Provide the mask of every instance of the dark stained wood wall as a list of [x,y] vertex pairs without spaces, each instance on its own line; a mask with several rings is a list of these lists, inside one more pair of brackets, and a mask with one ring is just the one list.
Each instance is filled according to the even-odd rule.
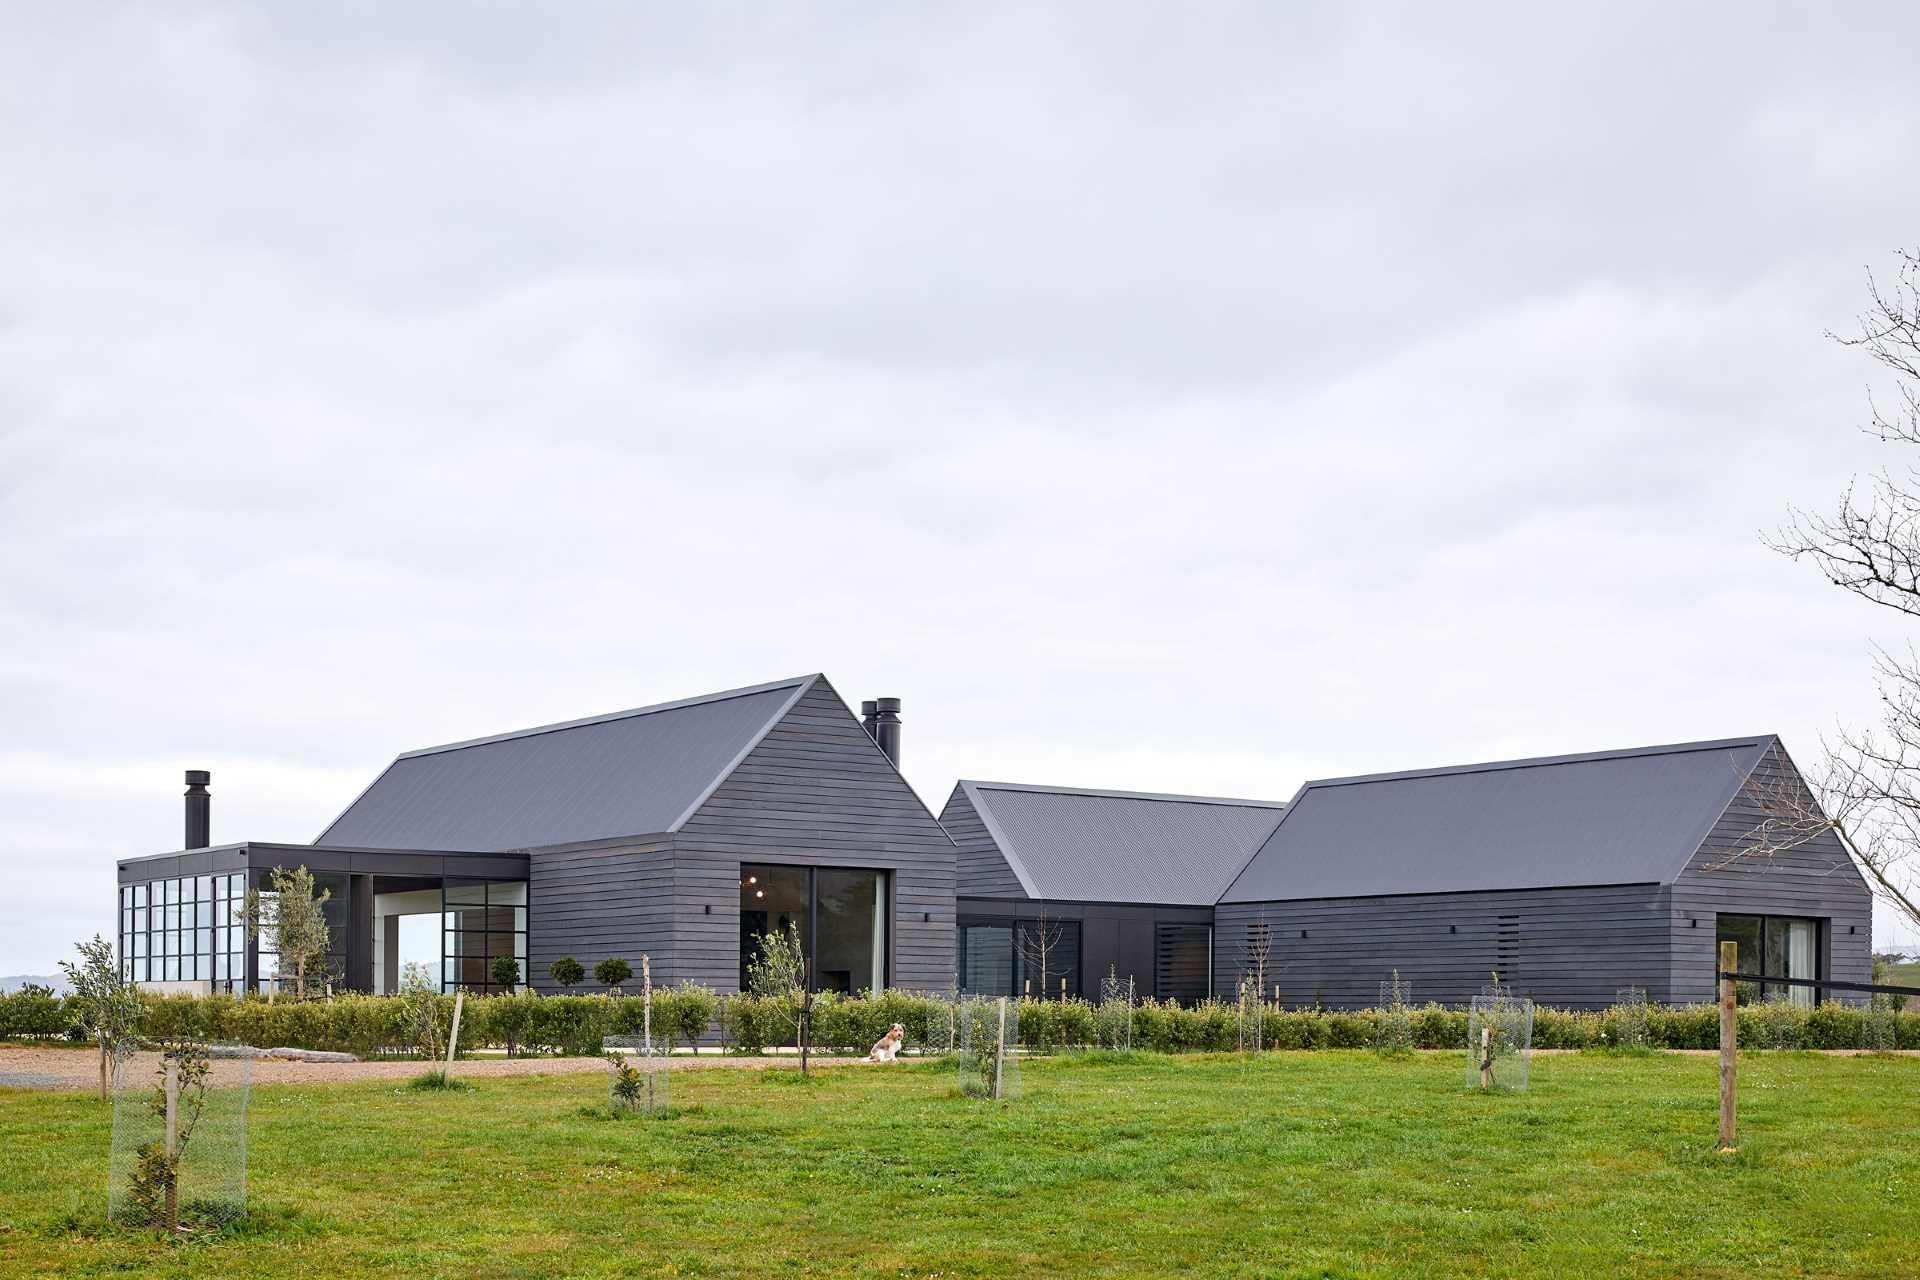
[[595,989],[590,970],[602,959],[625,958],[639,979],[641,953],[649,954],[657,983],[673,970],[672,938],[672,840],[664,834],[545,848],[529,852],[529,900],[528,977],[538,992],[551,995],[563,990],[548,975],[553,961],[571,955],[590,973],[577,992]]
[[1394,974],[1413,982],[1417,1003],[1466,1004],[1500,969],[1502,982],[1539,1003],[1572,1008],[1602,1008],[1612,1003],[1619,987],[1640,986],[1655,1000],[1667,1000],[1668,889],[1655,885],[1620,886],[1371,897],[1221,905],[1216,908],[1215,990],[1232,992],[1249,966],[1247,947],[1255,925],[1264,920],[1272,937],[1266,985],[1269,998],[1277,982],[1284,1005],[1360,1008],[1375,1005],[1380,984]]
[[[1867,884],[1836,835],[1827,830],[1801,847],[1760,858],[1735,856],[1755,847],[1755,829],[1771,815],[1778,815],[1782,797],[1808,803],[1804,780],[1788,753],[1776,741],[1676,881],[1672,895],[1670,984],[1677,1002],[1707,1002],[1715,996],[1717,914],[1759,914],[1814,917],[1823,921],[1820,942],[1822,977],[1859,982],[1870,982],[1872,899]],[[1861,998],[1835,993],[1833,1000],[1851,1001]]]
[[892,918],[888,936],[890,984],[901,989],[945,991],[953,980],[956,863],[953,842],[825,679],[819,679],[674,836],[672,980],[691,979],[724,992],[737,991],[739,970],[739,870],[744,862],[875,868],[892,871]]
[[956,784],[940,816],[939,822],[952,838],[957,850],[958,892],[961,896],[1027,898],[1026,893],[963,788]]

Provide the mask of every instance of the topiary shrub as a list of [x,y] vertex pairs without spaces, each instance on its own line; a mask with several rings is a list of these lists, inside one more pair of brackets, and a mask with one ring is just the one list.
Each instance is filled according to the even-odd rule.
[[584,980],[587,972],[577,959],[567,956],[554,961],[549,968],[549,977],[564,990],[571,988]]
[[618,958],[607,958],[595,965],[593,972],[596,981],[609,989],[610,993],[617,993],[622,984],[631,979],[633,971],[626,960]]

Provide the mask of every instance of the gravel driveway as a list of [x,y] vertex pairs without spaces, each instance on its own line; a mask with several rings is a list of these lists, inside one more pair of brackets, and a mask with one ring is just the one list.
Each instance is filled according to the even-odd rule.
[[[98,1089],[98,1056],[91,1050],[25,1046],[0,1046],[0,1088]],[[411,1079],[429,1068],[423,1061],[380,1061],[345,1063],[308,1063],[263,1059],[251,1062],[253,1085]],[[599,1057],[473,1058],[456,1063],[455,1076],[471,1078],[605,1072],[605,1061]],[[795,1056],[731,1057],[677,1055],[668,1060],[673,1070],[696,1068],[766,1069],[798,1066]],[[150,1077],[158,1068],[158,1053],[136,1053],[132,1069],[135,1078]],[[214,1061],[214,1080],[231,1079],[245,1064],[228,1060]],[[821,1066],[860,1063],[863,1059],[814,1056],[810,1061]]]

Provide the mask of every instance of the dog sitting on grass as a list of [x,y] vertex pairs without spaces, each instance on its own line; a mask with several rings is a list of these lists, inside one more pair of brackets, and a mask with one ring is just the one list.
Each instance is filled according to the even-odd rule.
[[904,1035],[903,1024],[895,1023],[873,1046],[868,1056],[868,1062],[895,1062]]

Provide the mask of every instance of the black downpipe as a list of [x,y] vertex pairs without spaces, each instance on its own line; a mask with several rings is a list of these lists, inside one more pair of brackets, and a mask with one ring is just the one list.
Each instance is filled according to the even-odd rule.
[[210,782],[210,772],[203,770],[188,770],[185,774],[187,789],[185,795],[185,850],[203,849],[210,846],[210,794],[207,789]]

